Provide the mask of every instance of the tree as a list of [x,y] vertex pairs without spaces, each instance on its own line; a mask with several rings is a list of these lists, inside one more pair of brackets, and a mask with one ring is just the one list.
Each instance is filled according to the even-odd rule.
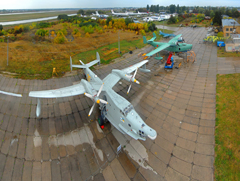
[[232,11],[232,17],[237,18],[240,16],[240,14],[236,8],[233,8]]
[[130,18],[125,18],[125,24],[128,26],[129,23],[133,23],[133,20]]
[[211,18],[213,18],[215,14],[213,10],[211,10],[210,15]]
[[68,19],[68,15],[66,14],[60,14],[62,15],[58,15],[58,20],[64,19],[62,20],[64,20]]
[[180,11],[179,5],[178,3],[176,10],[179,15]]
[[174,13],[175,13],[176,6],[172,4],[169,6],[169,9],[171,14]]
[[168,24],[175,24],[177,21],[177,19],[171,15],[167,23]]
[[0,31],[4,30],[3,29],[3,27],[1,23],[0,25]]
[[82,10],[78,10],[77,14],[85,15],[84,14],[84,10],[80,9]]
[[221,12],[220,11],[216,11],[214,16],[213,19],[213,24],[216,24],[221,25],[222,24],[221,17]]
[[149,5],[147,5],[147,11],[149,11]]
[[112,21],[112,17],[110,16],[109,16],[106,21],[106,25],[109,25],[109,22]]

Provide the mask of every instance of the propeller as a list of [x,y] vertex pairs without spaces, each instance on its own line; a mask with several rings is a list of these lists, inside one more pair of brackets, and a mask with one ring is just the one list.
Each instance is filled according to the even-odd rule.
[[84,93],[85,96],[91,98],[94,102],[94,103],[89,112],[88,116],[90,116],[96,103],[99,104],[99,103],[108,104],[108,102],[104,100],[99,98],[98,96],[99,96],[103,88],[104,84],[105,83],[103,83],[99,90],[97,94],[95,95],[94,96],[88,93]]
[[140,82],[135,79],[136,74],[138,70],[138,67],[135,72],[134,71],[134,75],[131,77],[130,81],[131,83],[128,89],[127,94],[129,93],[132,85],[132,82],[134,82],[138,84],[140,84]]

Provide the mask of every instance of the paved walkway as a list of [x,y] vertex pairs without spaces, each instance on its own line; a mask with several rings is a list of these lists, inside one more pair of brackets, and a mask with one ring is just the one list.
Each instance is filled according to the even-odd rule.
[[[217,47],[212,45],[199,44],[199,40],[203,38],[207,32],[204,28],[180,28],[177,33],[182,33],[186,42],[193,43],[193,48],[197,56],[197,62],[193,64],[183,64],[180,69],[175,69],[170,72],[156,72],[159,66],[156,60],[152,58],[147,67],[154,71],[150,74],[137,73],[137,78],[142,85],[133,85],[129,95],[126,94],[129,83],[125,81],[115,86],[114,90],[132,102],[136,110],[146,122],[158,132],[157,140],[136,141],[125,135],[120,134],[116,129],[110,130],[110,124],[102,131],[96,122],[97,114],[97,107],[89,119],[87,115],[92,105],[91,100],[82,95],[73,97],[56,99],[47,99],[42,101],[42,113],[40,118],[35,118],[36,100],[28,97],[29,91],[34,90],[54,89],[74,84],[82,79],[82,75],[46,80],[24,80],[8,78],[0,76],[0,90],[23,94],[22,98],[0,95],[0,180],[45,180],[107,180],[138,180],[213,180],[214,146],[216,74],[240,72],[240,63],[233,59],[217,58]],[[124,68],[139,61],[137,54],[126,55],[126,58],[109,65],[97,67],[96,73],[102,79],[114,68]],[[116,151],[120,142],[124,150],[116,157]],[[153,48],[149,46],[142,52],[148,52]]]

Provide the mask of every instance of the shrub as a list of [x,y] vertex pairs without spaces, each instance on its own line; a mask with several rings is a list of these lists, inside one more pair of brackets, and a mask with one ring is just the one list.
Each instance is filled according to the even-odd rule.
[[89,35],[88,31],[85,35],[86,37],[90,37],[90,33]]
[[224,36],[223,32],[218,32],[217,37],[224,37]]
[[84,26],[81,28],[84,32],[86,34],[87,33],[91,34],[94,33],[94,29],[91,25],[89,26]]
[[175,24],[177,22],[176,18],[171,15],[171,16],[168,21],[167,24]]
[[80,31],[78,29],[74,29],[72,34],[75,35]]
[[59,31],[57,35],[54,39],[54,43],[61,44],[65,43],[65,38]]
[[141,32],[141,35],[145,36],[146,35],[145,30],[142,29],[140,32]]
[[81,22],[79,25],[79,27],[88,26],[93,26],[91,27],[98,26],[98,24],[94,22],[84,21],[86,22]]
[[42,37],[47,36],[49,32],[47,31],[49,30],[40,29],[36,31],[35,35],[41,36]]
[[148,29],[153,32],[153,31],[157,30],[156,26],[153,22],[149,22],[148,25]]

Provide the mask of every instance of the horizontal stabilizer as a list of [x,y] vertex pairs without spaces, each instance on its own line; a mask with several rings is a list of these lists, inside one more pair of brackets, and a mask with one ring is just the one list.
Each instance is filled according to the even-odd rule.
[[98,52],[96,52],[96,57],[97,59],[93,61],[86,64],[85,64],[80,60],[78,61],[80,61],[82,65],[73,65],[72,63],[72,59],[70,56],[70,67],[72,71],[72,67],[79,68],[84,68],[82,69],[87,68],[88,68],[98,63],[99,65],[100,63],[100,57]]

